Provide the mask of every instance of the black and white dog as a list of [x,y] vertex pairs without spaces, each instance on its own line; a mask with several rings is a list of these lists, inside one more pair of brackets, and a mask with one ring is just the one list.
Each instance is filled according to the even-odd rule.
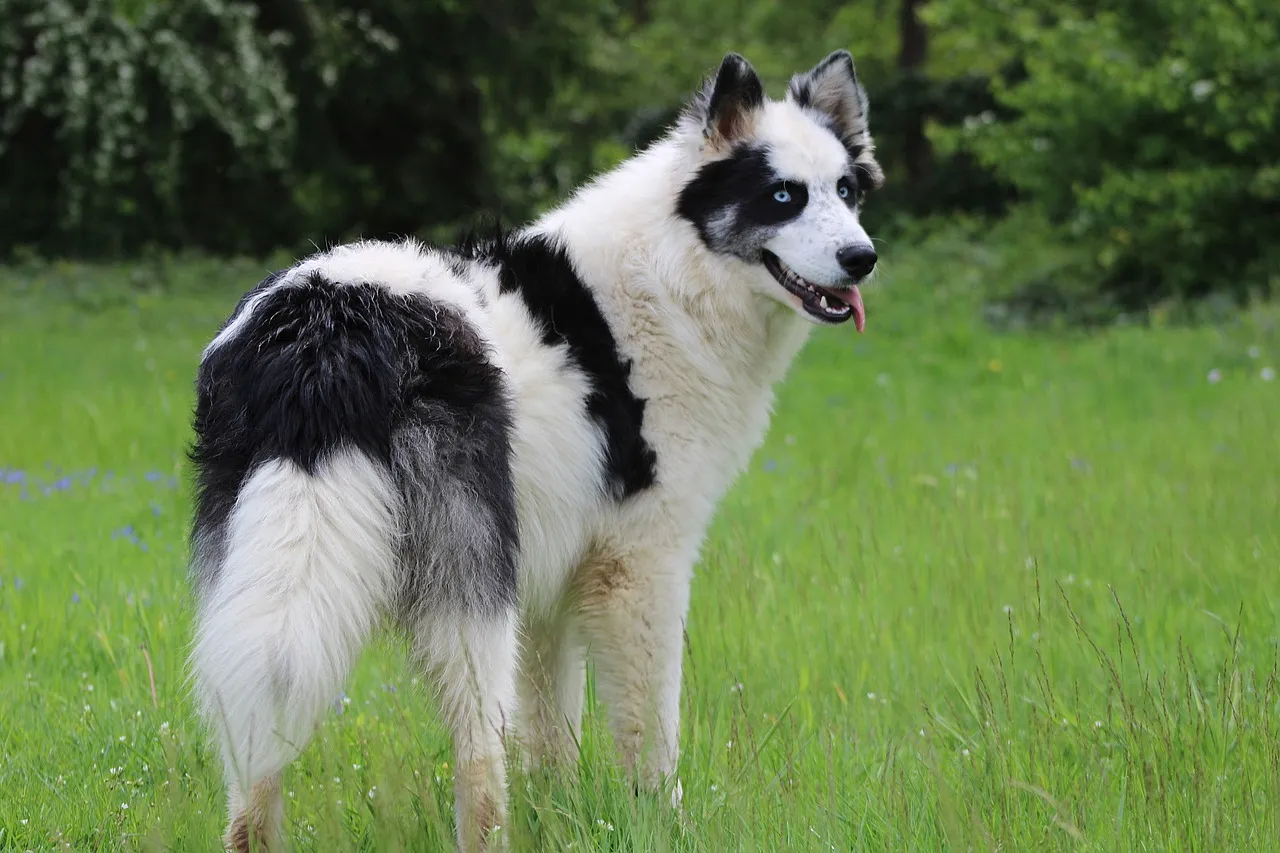
[[504,756],[510,744],[535,764],[573,760],[583,702],[585,653],[591,653],[621,761],[644,786],[680,797],[677,769],[682,638],[694,562],[715,507],[767,430],[773,391],[814,324],[865,323],[858,283],[871,273],[877,257],[858,217],[864,195],[882,181],[867,123],[867,101],[849,54],[841,50],[791,81],[784,101],[770,100],[748,61],[730,53],[664,138],[583,188],[564,204],[523,230],[444,249],[407,242],[363,242],[326,251],[268,278],[246,295],[202,355],[195,420],[198,493],[191,548],[199,605],[191,668],[202,713],[220,742],[228,783],[231,845],[246,850],[252,836],[270,845],[282,838],[281,771],[302,749],[373,631],[385,621],[404,629],[455,738],[458,838],[463,849],[482,848],[506,816]]

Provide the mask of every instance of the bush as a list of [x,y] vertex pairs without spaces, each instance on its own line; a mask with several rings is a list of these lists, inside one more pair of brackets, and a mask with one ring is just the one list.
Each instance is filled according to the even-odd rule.
[[[151,246],[258,254],[281,246],[299,250],[353,237],[390,237],[464,223],[482,209],[521,220],[551,191],[590,164],[593,142],[564,121],[553,135],[538,130],[549,102],[564,117],[563,81],[582,79],[611,12],[605,0],[570,0],[539,10],[516,0],[471,4],[437,0],[0,0],[0,257],[24,246],[45,254],[91,256],[131,254]],[[573,164],[572,175],[556,175],[555,186],[538,184],[551,160]]]
[[1268,0],[1103,0],[1073,5],[1015,0],[937,0],[931,11],[935,27],[967,26],[1020,59],[1021,77],[997,76],[995,97],[1013,116],[977,115],[956,130],[937,132],[937,142],[951,150],[969,150],[1069,233],[1088,254],[1090,271],[1103,295],[1123,308],[1139,307],[1167,297],[1198,298],[1218,290],[1243,301],[1251,291],[1270,292],[1280,273],[1280,86],[1280,5]]
[[[51,250],[100,254],[132,249],[145,242],[180,243],[193,239],[186,209],[192,202],[208,205],[213,199],[198,193],[203,178],[227,171],[245,181],[262,183],[288,166],[294,106],[281,65],[254,26],[254,8],[225,0],[146,3],[130,18],[108,0],[0,0],[0,252],[24,244]],[[234,208],[208,220],[210,228],[242,229]]]

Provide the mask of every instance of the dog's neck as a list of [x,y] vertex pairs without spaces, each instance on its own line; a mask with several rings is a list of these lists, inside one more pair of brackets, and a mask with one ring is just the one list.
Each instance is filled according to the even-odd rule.
[[686,137],[675,133],[582,187],[574,196],[535,223],[531,230],[558,234],[567,243],[586,282],[596,294],[606,314],[626,338],[627,330],[661,332],[680,341],[682,349],[696,348],[699,356],[696,368],[715,384],[771,386],[782,377],[813,326],[786,306],[743,285],[742,276],[764,274],[752,264],[707,250],[692,225],[678,218],[675,208],[680,189],[697,168],[699,154]]

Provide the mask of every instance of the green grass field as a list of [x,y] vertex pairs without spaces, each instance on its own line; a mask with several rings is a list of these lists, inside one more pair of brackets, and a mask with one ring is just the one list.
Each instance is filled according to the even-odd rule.
[[[1280,850],[1280,382],[1267,380],[1280,364],[1280,311],[1259,307],[1216,325],[1000,335],[983,328],[975,290],[994,269],[987,255],[957,239],[888,253],[883,285],[868,294],[869,331],[823,330],[812,339],[781,392],[770,436],[721,508],[695,578],[683,697],[682,816],[632,794],[611,763],[599,709],[590,712],[582,761],[570,778],[513,778],[517,850]],[[0,850],[213,849],[225,822],[220,774],[183,686],[190,622],[184,539],[190,502],[185,454],[197,354],[240,295],[270,264],[187,261],[110,267],[37,265],[0,274]],[[300,850],[437,850],[452,839],[449,740],[400,649],[389,641],[371,649],[306,754],[284,777],[291,834]]]

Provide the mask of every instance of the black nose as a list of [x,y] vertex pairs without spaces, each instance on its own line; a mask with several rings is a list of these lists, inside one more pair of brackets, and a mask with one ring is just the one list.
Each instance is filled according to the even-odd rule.
[[877,259],[877,254],[871,247],[863,245],[853,245],[840,248],[836,254],[837,261],[845,272],[850,276],[856,279],[864,278],[871,273],[875,266]]

